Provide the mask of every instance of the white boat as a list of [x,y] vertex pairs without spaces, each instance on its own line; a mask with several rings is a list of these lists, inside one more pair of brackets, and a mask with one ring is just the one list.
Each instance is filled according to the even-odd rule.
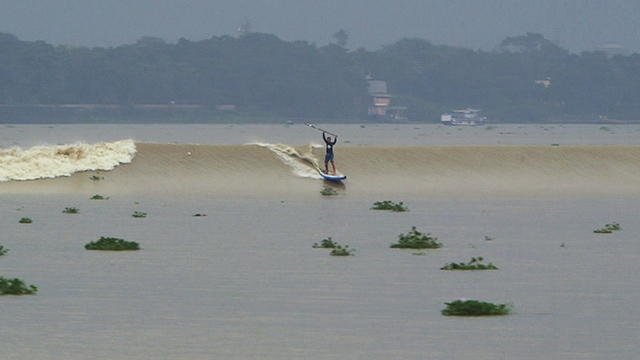
[[454,110],[441,116],[441,122],[446,125],[465,125],[470,126],[479,125],[483,125],[487,117],[480,116],[480,109],[473,109],[469,108],[464,110]]

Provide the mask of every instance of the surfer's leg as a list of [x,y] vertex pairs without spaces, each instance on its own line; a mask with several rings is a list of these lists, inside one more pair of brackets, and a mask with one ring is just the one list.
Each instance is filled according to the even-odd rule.
[[328,174],[328,164],[331,159],[330,155],[328,154],[326,154],[325,157],[325,167],[323,172],[326,174],[327,172]]
[[331,162],[333,170],[334,175],[338,174],[336,173],[336,169],[334,161],[332,160]]

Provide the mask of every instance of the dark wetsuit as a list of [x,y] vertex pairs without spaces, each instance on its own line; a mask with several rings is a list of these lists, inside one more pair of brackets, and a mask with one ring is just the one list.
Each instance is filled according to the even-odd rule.
[[325,133],[323,131],[323,138],[326,144],[326,148],[325,163],[326,165],[329,161],[333,161],[334,157],[333,148],[337,141],[337,135],[332,142],[329,142],[326,137]]

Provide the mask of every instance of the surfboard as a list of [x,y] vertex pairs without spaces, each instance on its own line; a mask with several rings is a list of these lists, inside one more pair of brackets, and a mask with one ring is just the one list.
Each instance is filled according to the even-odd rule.
[[337,174],[333,175],[322,173],[324,172],[319,172],[322,177],[327,180],[334,181],[339,181],[343,180],[347,178],[346,175],[341,174]]

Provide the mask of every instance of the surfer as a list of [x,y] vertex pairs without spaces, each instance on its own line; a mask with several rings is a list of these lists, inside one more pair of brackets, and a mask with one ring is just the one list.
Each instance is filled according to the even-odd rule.
[[337,140],[337,135],[335,135],[335,137],[332,142],[331,137],[327,137],[326,135],[326,131],[323,131],[323,138],[325,142],[326,146],[325,164],[325,168],[323,172],[326,174],[328,173],[328,164],[330,161],[333,169],[333,173],[335,176],[336,172],[336,168],[335,166],[334,159],[333,146],[336,144]]

